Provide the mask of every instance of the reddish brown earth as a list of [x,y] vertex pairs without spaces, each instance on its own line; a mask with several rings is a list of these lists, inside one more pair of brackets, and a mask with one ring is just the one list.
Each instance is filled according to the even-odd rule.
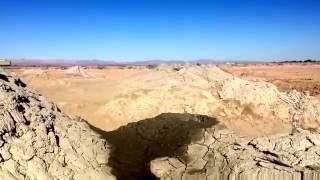
[[282,91],[287,91],[295,89],[304,92],[308,91],[312,95],[318,97],[320,100],[320,64],[303,63],[301,64],[288,64],[290,63],[282,64],[271,63],[269,64],[250,64],[228,65],[219,65],[220,68],[234,75],[239,76],[243,78],[254,79],[258,79],[273,83]]

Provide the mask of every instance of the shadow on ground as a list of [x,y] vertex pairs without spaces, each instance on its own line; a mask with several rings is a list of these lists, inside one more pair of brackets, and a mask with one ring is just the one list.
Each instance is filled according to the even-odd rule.
[[214,125],[218,123],[215,118],[212,118],[207,116],[195,114],[164,113],[152,118],[139,121],[135,123],[131,123],[116,130],[110,132],[106,132],[92,126],[90,127],[102,136],[110,143],[112,147],[109,160],[109,166],[112,167],[112,173],[119,179],[156,179],[150,171],[149,164],[151,160],[164,156],[177,157],[183,160],[183,152],[185,152],[185,145],[189,145],[191,141],[196,140],[202,137],[201,129],[203,129]]

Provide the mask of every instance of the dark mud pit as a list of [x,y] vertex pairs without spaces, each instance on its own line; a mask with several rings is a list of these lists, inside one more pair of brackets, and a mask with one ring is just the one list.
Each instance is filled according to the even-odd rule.
[[218,123],[217,119],[206,116],[195,114],[164,113],[152,118],[139,121],[135,123],[130,123],[114,131],[106,132],[91,126],[91,128],[97,132],[111,144],[112,148],[108,162],[110,167],[112,167],[112,172],[117,178],[122,180],[129,179],[157,179],[150,171],[150,161],[160,157],[168,156],[177,158],[184,162],[188,161],[184,156],[183,152],[186,152],[186,145],[187,145],[196,140],[201,139],[201,131]]

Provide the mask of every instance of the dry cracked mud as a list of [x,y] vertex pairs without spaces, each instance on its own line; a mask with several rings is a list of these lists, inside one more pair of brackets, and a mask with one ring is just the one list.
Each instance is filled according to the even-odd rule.
[[226,129],[221,124],[215,127],[207,128],[202,131],[203,138],[188,144],[184,154],[185,159],[175,156],[171,156],[159,158],[151,162],[151,172],[161,179],[253,179],[302,179],[320,179],[320,140],[320,134],[302,130],[293,134],[284,134],[275,136],[255,138],[241,137]]
[[85,122],[80,122],[70,118],[62,113],[54,104],[48,101],[42,96],[29,90],[24,83],[1,70],[0,75],[0,175],[0,179],[36,179],[40,180],[59,179],[81,179],[85,180],[90,179],[116,179],[110,172],[110,168],[107,166],[108,154],[108,145],[106,141],[100,138],[98,134],[94,133]]

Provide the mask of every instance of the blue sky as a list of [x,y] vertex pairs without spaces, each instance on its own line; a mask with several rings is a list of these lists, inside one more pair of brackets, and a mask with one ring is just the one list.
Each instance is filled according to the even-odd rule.
[[303,59],[309,58],[320,59],[320,1],[303,0],[299,1],[295,0],[219,0],[176,0],[141,0],[133,1],[112,0],[70,1],[0,0],[0,57],[13,58],[79,59],[101,59],[106,60],[129,61],[155,59],[178,59],[182,60],[203,59],[236,60],[270,60]]

